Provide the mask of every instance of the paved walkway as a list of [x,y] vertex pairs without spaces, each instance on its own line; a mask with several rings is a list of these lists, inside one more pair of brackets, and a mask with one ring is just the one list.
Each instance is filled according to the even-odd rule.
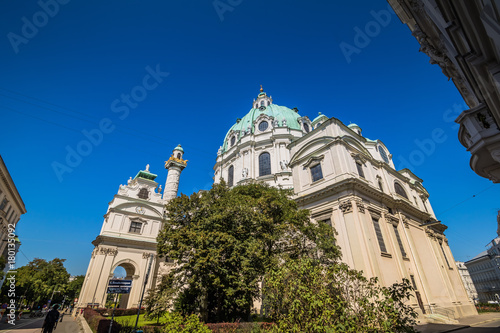
[[[0,333],[6,333],[10,332],[15,333],[40,333],[44,318],[29,318],[29,316],[25,316],[27,317],[14,321],[15,325],[10,324],[5,322],[5,317],[1,320],[0,327]],[[54,333],[77,333],[82,331],[76,320],[69,315],[64,315],[62,322],[59,322],[56,330],[54,330]]]
[[462,318],[458,320],[460,322],[457,324],[428,324],[415,326],[417,330],[422,333],[440,333],[458,331],[462,329],[467,328],[473,326],[479,326],[482,324],[494,321],[500,321],[500,312],[486,312],[473,316]]

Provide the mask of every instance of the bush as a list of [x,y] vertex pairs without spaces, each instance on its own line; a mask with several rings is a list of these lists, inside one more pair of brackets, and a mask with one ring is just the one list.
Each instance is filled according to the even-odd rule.
[[[138,310],[138,308],[131,308],[127,309],[121,308],[116,308],[114,312],[114,316],[118,317],[119,316],[136,315]],[[113,312],[113,308],[95,308],[97,309],[92,309],[102,315],[105,315],[111,317],[111,316]],[[142,314],[146,311],[142,308],[140,314]]]
[[213,333],[205,324],[201,322],[197,316],[193,314],[188,317],[183,317],[178,313],[168,313],[165,315],[166,321],[165,326],[164,324],[162,333]]
[[273,323],[261,322],[257,322],[253,323],[249,322],[245,322],[241,323],[237,322],[238,323],[215,323],[207,324],[205,325],[215,333],[256,333],[269,331],[273,325]]
[[140,329],[142,329],[144,333],[162,333],[163,327],[157,326],[144,326]]
[[500,305],[496,304],[484,303],[480,303],[476,305],[476,308],[479,313],[486,312],[500,312]]
[[[94,333],[108,333],[110,324],[111,324],[111,320],[105,318],[98,312],[90,308],[85,309],[83,314],[85,319]],[[115,322],[114,322],[112,326],[112,333],[117,333],[121,332],[121,325]]]
[[359,272],[351,269],[345,264],[336,263],[328,265],[323,265],[312,259],[303,259],[299,260],[289,260],[279,267],[271,271],[266,278],[263,293],[265,306],[276,323],[272,328],[272,332],[313,332],[416,332],[413,328],[417,316],[413,308],[405,303],[411,295],[411,286],[408,280],[404,279],[402,283],[394,285],[388,288],[379,286],[376,278],[367,279]]

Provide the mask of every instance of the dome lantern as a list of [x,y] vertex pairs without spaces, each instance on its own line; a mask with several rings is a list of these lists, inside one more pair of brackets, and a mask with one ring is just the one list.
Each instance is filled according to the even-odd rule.
[[260,92],[257,97],[257,99],[254,99],[253,104],[253,108],[255,109],[259,109],[263,107],[261,110],[264,110],[265,108],[266,107],[272,104],[272,97],[268,96],[267,95],[264,91],[262,85],[260,85]]

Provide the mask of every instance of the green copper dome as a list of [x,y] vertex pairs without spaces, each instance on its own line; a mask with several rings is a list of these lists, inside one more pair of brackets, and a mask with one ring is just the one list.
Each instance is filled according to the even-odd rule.
[[[292,109],[274,104],[271,104],[264,107],[258,108],[252,108],[242,119],[238,118],[236,123],[229,130],[225,137],[221,152],[225,152],[228,148],[228,141],[230,138],[230,133],[235,132],[236,138],[236,142],[238,142],[240,138],[244,136],[246,131],[249,131],[253,134],[255,130],[254,121],[260,116],[264,114],[271,118],[273,122],[277,120],[278,122],[278,127],[286,127],[293,130],[302,131],[301,126],[297,120],[302,117],[298,114],[298,110],[292,110]],[[273,124],[269,124],[269,128],[273,126]]]
[[319,122],[323,122],[328,120],[329,118],[320,112],[319,112],[317,117],[312,121],[313,126],[314,126]]

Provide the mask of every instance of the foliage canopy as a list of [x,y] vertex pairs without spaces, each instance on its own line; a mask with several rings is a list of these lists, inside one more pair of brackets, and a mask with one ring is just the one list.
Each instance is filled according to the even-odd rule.
[[[80,276],[71,282],[69,282],[70,275],[64,266],[65,259],[56,258],[50,261],[42,259],[36,258],[26,265],[19,268],[14,272],[7,272],[7,277],[14,275],[16,283],[16,296],[23,295],[26,299],[28,304],[32,303],[41,305],[46,303],[53,294],[54,298],[51,302],[53,304],[61,302],[65,296],[69,303],[75,297],[77,297],[82,286],[84,277]],[[7,280],[2,287],[2,294],[5,299],[9,285]]]
[[272,328],[274,332],[407,332],[417,332],[412,328],[415,323],[416,314],[411,306],[404,303],[411,297],[412,287],[407,279],[388,288],[379,286],[377,278],[367,279],[359,272],[351,269],[344,263],[334,263],[330,265],[322,265],[316,260],[307,258],[296,260],[290,260],[267,273],[263,292],[266,296],[264,302],[272,318],[276,321],[277,325]]
[[170,201],[167,206],[167,219],[158,237],[158,253],[176,262],[176,266],[171,274],[172,290],[181,290],[174,297],[177,309],[185,314],[200,313],[205,322],[233,321],[240,318],[247,319],[254,301],[260,294],[260,284],[265,273],[272,267],[277,266],[280,261],[307,256],[325,262],[333,261],[339,258],[340,253],[333,241],[333,230],[328,226],[311,222],[308,211],[298,209],[296,202],[289,198],[291,192],[259,184],[252,184],[234,187],[230,189],[223,183],[213,185],[211,190],[193,194],[190,197],[183,195]]

